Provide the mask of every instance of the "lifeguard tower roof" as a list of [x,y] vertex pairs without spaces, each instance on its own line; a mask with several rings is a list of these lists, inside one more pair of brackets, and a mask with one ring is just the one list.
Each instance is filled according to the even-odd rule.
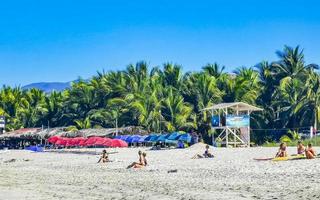
[[228,108],[235,110],[236,111],[260,111],[264,110],[255,106],[250,105],[246,103],[240,102],[233,102],[231,103],[224,103],[213,105],[213,106],[202,109],[202,111],[211,110],[229,109]]

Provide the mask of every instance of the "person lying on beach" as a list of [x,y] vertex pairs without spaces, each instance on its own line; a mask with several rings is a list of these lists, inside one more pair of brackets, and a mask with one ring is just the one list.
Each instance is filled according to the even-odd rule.
[[139,162],[134,162],[127,167],[127,169],[132,168],[137,168],[139,166],[144,166],[145,164],[145,156],[143,156],[147,154],[143,153],[139,150],[138,152],[139,158]]
[[286,144],[285,143],[281,143],[278,151],[275,157],[287,157]]
[[313,159],[317,156],[313,148],[311,143],[309,143],[308,146],[305,151],[305,156],[306,154],[307,159]]
[[192,157],[192,159],[201,158],[213,158],[214,157],[213,154],[212,155],[209,151],[209,145],[206,145],[206,149],[203,155],[197,154],[196,155]]
[[297,154],[299,155],[300,153],[300,155],[305,153],[305,148],[301,141],[298,141],[297,148]]
[[105,163],[109,161],[108,159],[108,155],[106,150],[103,150],[102,155],[97,163],[101,163],[99,162],[103,161],[101,162]]

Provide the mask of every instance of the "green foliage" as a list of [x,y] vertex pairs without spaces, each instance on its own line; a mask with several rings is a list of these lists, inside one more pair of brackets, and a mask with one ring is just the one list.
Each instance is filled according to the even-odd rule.
[[[314,146],[320,146],[320,137],[315,137],[311,139],[306,139],[301,141],[301,140],[292,140],[288,142],[286,142],[287,146],[291,146],[292,147],[297,146],[298,141],[300,141],[304,144],[304,146],[306,146],[310,143]],[[279,147],[280,144],[274,141],[272,142],[266,142],[261,146],[266,147]]]
[[290,143],[291,141],[290,137],[286,135],[283,135],[280,139],[280,141],[286,143]]
[[[277,52],[278,60],[273,62],[263,61],[254,67],[248,68],[244,67],[238,68],[231,74],[224,72],[225,67],[215,63],[204,66],[202,71],[182,73],[182,66],[166,62],[162,67],[151,67],[145,62],[139,62],[135,64],[130,64],[125,70],[99,73],[89,80],[80,80],[72,84],[71,88],[61,92],[54,92],[47,94],[37,89],[25,90],[4,86],[0,91],[0,115],[6,116],[7,122],[7,131],[26,127],[39,127],[47,124],[51,127],[63,126],[80,129],[96,127],[104,127],[141,126],[150,132],[187,131],[193,129],[202,134],[203,138],[209,140],[210,121],[211,113],[202,111],[202,109],[222,102],[233,102],[240,101],[259,106],[264,109],[261,113],[253,113],[251,121],[254,143],[261,144],[267,141],[279,141],[272,132],[262,129],[274,130],[286,128],[305,127],[313,126],[317,127],[320,119],[320,77],[317,71],[317,64],[305,64],[303,51],[299,47],[293,48],[285,46],[284,50]],[[298,140],[300,136],[295,132],[289,132],[287,137],[280,138],[288,142]],[[272,142],[265,145],[273,145]]]
[[301,139],[301,137],[298,133],[297,131],[293,131],[289,130],[288,133],[290,135],[291,139],[294,139],[292,140],[296,141]]

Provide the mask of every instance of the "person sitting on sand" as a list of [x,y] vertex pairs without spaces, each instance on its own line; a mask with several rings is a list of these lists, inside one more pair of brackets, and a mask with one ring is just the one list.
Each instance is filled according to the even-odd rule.
[[144,165],[144,161],[145,157],[144,159],[143,154],[139,149],[138,153],[139,157],[139,162],[134,162],[127,167],[127,169],[134,167],[140,165],[138,166],[143,166]]
[[286,144],[285,143],[281,143],[278,151],[276,155],[276,157],[287,157]]
[[103,150],[102,155],[97,163],[101,163],[99,162],[103,161],[101,162],[105,163],[109,161],[108,159],[108,155],[106,150]]
[[300,155],[305,153],[305,148],[301,141],[298,141],[297,148],[297,154]]
[[143,162],[144,166],[147,166],[147,164],[146,155],[147,155],[144,151],[142,155],[143,157]]
[[206,149],[203,155],[198,154],[192,157],[192,159],[199,158],[213,158],[214,157],[213,154],[212,155],[209,151],[209,145],[206,145],[205,149],[206,147]]
[[310,143],[309,142],[308,146],[305,151],[305,156],[306,154],[307,159],[314,159],[316,156],[316,154],[313,148],[312,149],[312,144]]

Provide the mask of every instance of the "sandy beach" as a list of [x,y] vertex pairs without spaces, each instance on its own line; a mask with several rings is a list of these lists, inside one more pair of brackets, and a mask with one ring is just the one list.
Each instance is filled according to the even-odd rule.
[[[211,149],[216,157],[212,159],[190,159],[193,155],[204,151],[202,143],[186,149],[151,151],[144,149],[147,153],[149,166],[143,169],[125,169],[131,162],[136,161],[138,148],[108,149],[108,152],[119,152],[110,155],[110,159],[114,162],[97,164],[99,155],[43,152],[45,153],[37,153],[15,150],[0,153],[0,199],[97,199],[194,199],[320,199],[320,159],[310,160],[301,160],[277,162],[267,161],[256,161],[252,158],[273,156],[277,150],[276,148],[217,148]],[[289,154],[295,154],[295,148],[289,148]],[[174,173],[168,173],[169,170],[178,170]],[[6,162],[13,158],[15,162]],[[320,148],[315,149],[320,153]]]

